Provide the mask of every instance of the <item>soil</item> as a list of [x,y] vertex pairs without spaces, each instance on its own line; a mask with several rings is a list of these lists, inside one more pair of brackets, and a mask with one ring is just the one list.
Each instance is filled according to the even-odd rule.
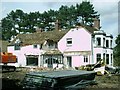
[[[18,68],[20,69],[16,69],[18,70],[14,72],[7,71],[0,73],[0,78],[2,82],[2,90],[8,90],[8,89],[12,90],[16,89],[17,90],[22,90],[21,83],[24,78],[25,74],[31,71],[32,71],[32,69],[28,69],[24,68],[25,69],[21,68]],[[91,85],[86,87],[85,90],[95,90],[93,89],[97,90],[101,89],[99,90],[120,90],[119,87],[120,89],[120,74],[118,75],[109,75],[97,76],[96,75],[95,80],[97,83],[96,85]]]

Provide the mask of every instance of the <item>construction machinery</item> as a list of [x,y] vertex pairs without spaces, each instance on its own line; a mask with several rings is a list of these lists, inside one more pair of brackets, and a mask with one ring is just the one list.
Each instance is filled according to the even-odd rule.
[[111,66],[105,64],[104,60],[99,60],[96,64],[92,64],[84,65],[78,68],[75,69],[77,69],[90,71],[94,71],[97,72],[97,75],[112,74],[116,74],[117,70],[115,67]]
[[6,70],[10,71],[9,70],[15,71],[16,69],[17,68],[13,65],[7,65],[9,64],[13,64],[17,62],[17,57],[11,53],[5,52],[1,52],[0,57],[0,64],[2,71]]

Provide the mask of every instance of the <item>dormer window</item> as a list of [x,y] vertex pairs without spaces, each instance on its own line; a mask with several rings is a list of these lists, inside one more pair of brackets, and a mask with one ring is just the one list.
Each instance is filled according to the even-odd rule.
[[67,46],[71,46],[72,44],[72,38],[67,38],[66,40]]
[[20,50],[20,43],[21,43],[20,39],[16,39],[14,47],[14,50]]
[[48,47],[50,48],[53,48],[53,43],[48,43]]
[[14,48],[14,50],[20,50],[20,44],[19,43],[15,43]]
[[37,48],[37,44],[35,44],[34,43],[33,48]]

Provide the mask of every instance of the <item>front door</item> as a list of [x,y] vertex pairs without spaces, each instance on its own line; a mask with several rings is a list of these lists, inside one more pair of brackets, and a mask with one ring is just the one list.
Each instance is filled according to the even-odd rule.
[[53,62],[52,58],[49,58],[47,59],[48,61],[47,60],[48,68],[53,68]]
[[67,58],[67,63],[68,67],[72,67],[72,58],[73,57],[69,56]]

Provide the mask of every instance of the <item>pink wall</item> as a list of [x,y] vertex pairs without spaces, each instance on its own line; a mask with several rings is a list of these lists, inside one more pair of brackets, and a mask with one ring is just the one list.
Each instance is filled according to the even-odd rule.
[[[78,28],[78,31],[75,27],[75,29],[72,29],[64,36],[63,37],[58,43],[58,47],[61,52],[68,51],[91,51],[91,34],[83,28]],[[69,48],[66,44],[66,38],[72,38],[72,46],[69,46]]]
[[40,51],[39,47],[37,48],[33,48],[33,45],[30,45],[26,46],[21,47],[21,49],[19,50],[14,50],[14,46],[9,46],[8,48],[8,52],[12,52],[13,54],[17,56],[18,60],[18,63],[17,61],[16,66],[19,66],[17,67],[22,66],[24,66],[22,67],[26,66],[26,56],[24,55],[38,55],[43,51]]

